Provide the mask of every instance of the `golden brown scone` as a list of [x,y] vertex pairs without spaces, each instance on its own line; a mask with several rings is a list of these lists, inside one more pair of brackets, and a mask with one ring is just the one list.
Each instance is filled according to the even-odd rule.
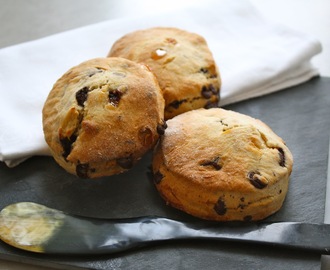
[[154,153],[153,166],[154,181],[159,192],[168,204],[199,218],[220,221],[246,221],[263,219],[279,210],[285,198],[293,163],[292,154],[281,138],[276,135],[272,130],[261,121],[239,113],[218,108],[208,110],[202,109],[188,112],[175,117],[167,122],[168,127],[156,148]]
[[210,50],[204,38],[197,34],[174,28],[157,27],[144,30],[135,31],[124,36],[115,42],[108,55],[113,56],[122,57],[148,65],[156,76],[162,89],[165,100],[165,120],[187,111],[200,108],[218,107],[219,93],[221,84],[219,72]]
[[91,178],[116,174],[131,168],[136,161],[140,159],[143,154],[154,146],[159,137],[159,133],[164,133],[164,100],[156,78],[146,66],[121,58],[97,58],[82,63],[68,70],[54,85],[43,107],[43,126],[45,138],[56,161],[69,172],[84,178]]

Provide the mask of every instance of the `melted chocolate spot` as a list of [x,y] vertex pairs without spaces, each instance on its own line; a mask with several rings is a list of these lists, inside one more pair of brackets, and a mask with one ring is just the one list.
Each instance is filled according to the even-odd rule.
[[279,160],[279,165],[283,167],[285,167],[285,154],[283,149],[282,148],[278,148],[280,161]]
[[172,102],[167,106],[170,106],[176,109],[178,109],[181,104],[187,101],[188,100],[185,99],[181,100],[177,100]]
[[225,215],[225,214],[227,211],[226,205],[223,199],[220,197],[216,204],[214,205],[214,209],[218,215]]
[[76,98],[78,105],[84,107],[84,102],[87,100],[89,88],[87,87],[85,87],[77,91],[76,96]]
[[133,161],[132,156],[128,156],[130,157],[118,158],[116,161],[117,165],[123,168],[124,169],[129,169],[133,167]]
[[203,68],[203,66],[200,70],[200,72],[205,74],[209,72],[210,71],[206,68]]
[[164,175],[159,172],[161,171],[157,171],[154,175],[153,179],[155,184],[159,184],[162,180],[164,177]]
[[61,138],[60,141],[61,145],[63,149],[62,157],[63,156],[65,159],[70,154],[71,150],[71,146],[72,144],[70,140],[68,139],[70,138],[64,137],[66,138]]
[[158,124],[157,127],[157,131],[159,135],[164,135],[165,131],[167,127],[167,125],[165,121],[163,119],[162,123]]
[[203,67],[198,71],[206,75],[206,77],[210,78],[214,79],[212,78],[217,78],[218,74],[217,76],[217,73],[210,73],[210,70],[207,68]]
[[252,220],[252,216],[250,215],[245,216],[243,219],[245,222],[248,222]]
[[88,178],[89,164],[87,163],[83,164],[78,164],[76,167],[76,173],[78,177],[84,178]]
[[215,95],[217,95],[219,91],[213,86],[215,85],[210,84],[209,86],[209,90]]
[[118,106],[120,100],[122,95],[122,91],[121,93],[120,91],[116,89],[114,90],[110,90],[109,93],[109,101],[112,105],[117,106]]
[[221,158],[217,157],[211,161],[208,161],[201,163],[201,166],[214,166],[212,167],[216,170],[219,170],[223,167],[218,163],[220,159]]
[[63,148],[63,151],[62,156],[66,159],[70,153],[72,149],[72,144],[76,141],[77,137],[75,134],[73,134],[68,138],[69,137],[60,138],[60,142]]
[[207,99],[211,98],[213,94],[212,91],[210,91],[208,87],[204,86],[203,86],[201,91],[201,95],[206,99]]
[[218,94],[218,90],[214,87],[215,86],[211,84],[207,87],[208,86],[203,86],[201,91],[201,95],[206,99],[208,99],[212,97],[213,95],[217,95]]
[[216,101],[212,102],[211,101],[207,101],[207,102],[204,107],[205,109],[216,108],[218,107],[218,98]]
[[251,184],[258,189],[262,189],[266,187],[268,184],[268,183],[260,179],[261,175],[259,173],[253,172],[249,172],[247,176]]
[[238,208],[243,209],[244,209],[246,205],[242,204],[239,204]]

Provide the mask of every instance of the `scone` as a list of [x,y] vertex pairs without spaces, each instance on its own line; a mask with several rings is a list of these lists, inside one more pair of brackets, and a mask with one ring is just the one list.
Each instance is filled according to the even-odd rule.
[[125,35],[114,43],[108,55],[109,56],[123,57],[138,62],[148,65],[157,78],[164,95],[165,101],[165,120],[187,111],[200,108],[218,107],[219,93],[221,84],[219,72],[210,50],[204,38],[197,34],[188,32],[177,28],[169,28],[157,27],[148,29],[136,31]]
[[154,182],[161,195],[166,201],[170,205],[194,216],[205,219],[219,221],[246,221],[263,219],[279,210],[282,205],[288,190],[289,179],[293,164],[292,154],[282,139],[275,134],[270,128],[261,121],[239,113],[218,108],[207,110],[203,109],[187,112],[167,121],[167,129],[154,151],[153,166]]
[[53,156],[60,165],[69,172],[83,178],[92,178],[116,174],[131,168],[141,156],[154,146],[160,134],[164,133],[164,100],[156,78],[145,65],[140,64],[121,58],[97,58],[82,63],[68,70],[54,85],[43,107],[43,127],[45,139],[49,146]]

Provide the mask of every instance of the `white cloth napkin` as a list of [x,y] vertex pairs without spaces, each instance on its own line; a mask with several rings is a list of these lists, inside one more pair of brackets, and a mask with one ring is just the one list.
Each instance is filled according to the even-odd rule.
[[43,104],[55,81],[71,67],[91,58],[106,56],[114,41],[123,35],[134,30],[158,26],[172,26],[198,33],[205,37],[219,67],[223,83],[221,93],[221,105],[227,104],[262,95],[304,82],[318,74],[317,70],[311,66],[310,60],[313,56],[321,51],[321,44],[315,39],[282,26],[266,21],[248,1],[215,0],[210,2],[202,2],[202,5],[176,11],[172,13],[138,18],[126,18],[108,21],[65,32],[34,41],[6,48],[0,50],[0,160],[5,162],[9,166],[15,166],[27,158],[34,155],[48,155],[49,151],[43,137],[41,114]]

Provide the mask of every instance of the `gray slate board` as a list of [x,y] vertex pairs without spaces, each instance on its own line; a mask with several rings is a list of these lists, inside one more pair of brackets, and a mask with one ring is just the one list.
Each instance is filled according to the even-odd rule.
[[[266,96],[249,100],[225,107],[260,119],[266,123],[280,136],[286,141],[294,156],[294,166],[287,198],[282,209],[267,220],[274,221],[324,222],[325,189],[327,178],[327,172],[330,126],[330,78],[314,78],[307,83]],[[130,171],[121,175],[92,180],[79,179],[68,174],[55,163],[51,157],[34,157],[15,168],[9,169],[1,162],[0,167],[0,207],[19,201],[33,201],[74,214],[107,218],[120,218],[149,215],[156,215],[185,220],[195,219],[167,206],[159,196],[148,176],[151,154],[144,158]],[[228,269],[320,269],[320,255],[316,254],[252,245],[206,241],[181,241],[179,242],[162,244],[112,255],[83,257],[49,256],[29,253],[13,249],[0,241],[0,258],[17,261],[22,261],[64,269],[75,269],[79,267],[90,269]]]

